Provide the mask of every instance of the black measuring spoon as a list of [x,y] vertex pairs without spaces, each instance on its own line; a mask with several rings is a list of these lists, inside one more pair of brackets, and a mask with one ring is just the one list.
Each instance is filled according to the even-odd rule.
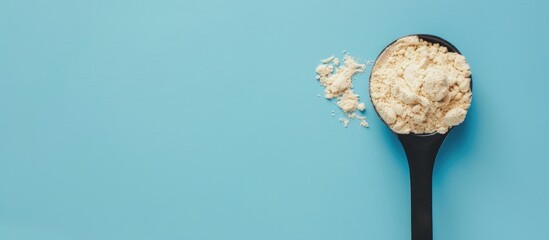
[[[407,157],[410,174],[411,200],[411,240],[433,240],[432,221],[432,182],[433,168],[438,151],[444,140],[452,128],[450,128],[447,133],[443,134],[438,133],[420,134],[401,134],[393,132],[396,135],[404,149]],[[436,43],[447,48],[449,52],[453,52],[461,54],[458,49],[447,41],[437,36],[425,34],[415,34],[410,36],[416,36],[425,41],[432,43]],[[397,39],[386,47],[380,54],[374,64],[374,68],[379,58],[385,50],[398,40]],[[377,114],[383,120],[375,108],[375,104],[373,104]],[[471,78],[471,90],[472,88],[472,75]],[[388,127],[390,126],[384,122]]]

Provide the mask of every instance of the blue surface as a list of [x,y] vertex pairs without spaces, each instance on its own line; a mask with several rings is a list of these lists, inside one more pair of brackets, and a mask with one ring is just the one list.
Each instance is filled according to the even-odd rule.
[[[549,36],[546,1],[269,1],[68,1],[4,0],[0,2],[0,240],[128,239],[257,240],[409,239],[409,197],[407,164],[398,142],[372,111],[368,112],[371,129],[360,129],[356,122],[347,129],[329,115],[336,106],[317,97],[321,89],[315,80],[314,69],[319,59],[345,50],[364,59],[374,59],[384,46],[400,36],[412,33],[431,33],[445,38],[455,44],[470,61],[474,77],[474,102],[466,122],[452,132],[440,152],[434,175],[434,239],[459,240],[549,239],[549,168],[547,120],[549,116],[546,40]],[[367,73],[356,79],[356,91],[367,101]]]

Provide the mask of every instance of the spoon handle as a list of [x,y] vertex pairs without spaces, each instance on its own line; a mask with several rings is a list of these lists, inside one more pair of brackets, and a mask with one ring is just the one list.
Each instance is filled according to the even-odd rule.
[[432,221],[432,177],[433,169],[437,153],[446,135],[437,135],[426,137],[420,137],[412,135],[401,135],[399,138],[403,146],[407,156],[410,173],[411,201],[411,232],[412,240],[433,240]]
[[432,173],[434,158],[427,157],[419,158],[417,156],[411,157],[409,155],[408,159],[413,158],[409,165],[410,171],[411,202],[411,216],[412,240],[433,240],[432,231]]

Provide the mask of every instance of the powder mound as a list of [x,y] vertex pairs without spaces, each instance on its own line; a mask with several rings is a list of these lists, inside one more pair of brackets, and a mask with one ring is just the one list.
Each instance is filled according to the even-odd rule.
[[[359,95],[355,94],[352,88],[353,87],[352,82],[354,76],[365,71],[366,65],[364,64],[360,64],[352,57],[346,54],[343,58],[343,63],[340,65],[339,59],[333,56],[321,60],[321,64],[316,67],[317,80],[325,87],[324,94],[325,98],[332,100],[333,99],[337,99],[337,105],[347,116],[350,119],[356,118],[360,120],[360,125],[364,127],[368,127],[365,117],[356,115],[356,111],[365,111],[366,107],[364,103],[359,103]],[[350,121],[345,118],[339,118],[346,128]]]
[[457,53],[451,52],[445,47],[425,41],[416,36],[408,36],[398,40],[386,49],[379,57],[375,64],[370,81],[370,90],[372,101],[381,118],[388,124],[393,131],[403,134],[414,133],[418,134],[435,132],[446,133],[448,129],[463,122],[471,103],[472,94],[470,86],[471,76],[470,68],[464,57]]

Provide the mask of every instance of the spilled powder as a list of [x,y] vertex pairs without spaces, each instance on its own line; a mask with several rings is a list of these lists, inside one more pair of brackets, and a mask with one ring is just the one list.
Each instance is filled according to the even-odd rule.
[[345,118],[339,118],[339,121],[342,122],[345,127],[349,127],[348,126],[350,122],[349,119]]
[[[368,127],[368,124],[364,116],[360,116],[355,112],[364,112],[366,108],[365,104],[363,102],[359,102],[359,95],[355,94],[352,88],[353,87],[352,83],[354,76],[365,71],[367,65],[357,63],[357,61],[352,57],[346,54],[343,58],[342,64],[340,64],[340,60],[334,56],[321,60],[321,64],[317,66],[316,70],[317,78],[321,85],[325,87],[324,94],[324,98],[331,100],[337,100],[336,105],[343,111],[347,118],[340,118],[339,120],[346,127],[350,124],[350,119],[356,119],[360,120],[360,126],[364,127]],[[334,112],[332,110],[332,116],[335,116]]]
[[464,57],[458,53],[448,52],[448,48],[424,41],[416,36],[410,36],[399,39],[382,53],[375,64],[370,81],[370,94],[374,105],[380,116],[390,127],[394,131],[402,134],[415,133],[419,134],[436,132],[445,134],[450,128],[463,122],[471,103],[472,94],[470,86],[471,76],[470,68]]

